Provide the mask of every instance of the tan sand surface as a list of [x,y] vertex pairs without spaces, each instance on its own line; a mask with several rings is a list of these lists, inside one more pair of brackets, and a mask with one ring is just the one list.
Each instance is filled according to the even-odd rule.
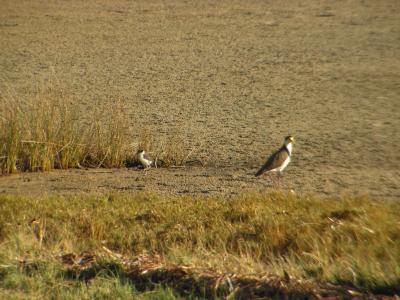
[[332,195],[344,192],[366,193],[375,197],[400,198],[400,4],[399,0],[375,1],[183,1],[20,1],[2,0],[0,7],[0,80],[15,87],[17,93],[27,93],[34,82],[53,71],[66,88],[89,107],[97,102],[121,100],[129,107],[129,123],[134,130],[131,140],[137,139],[141,131],[150,130],[156,138],[184,137],[189,146],[196,149],[197,156],[206,162],[206,166],[169,169],[153,169],[146,174],[137,170],[83,170],[55,171],[43,174],[20,174],[0,177],[0,191],[23,193],[100,191],[119,190],[131,191],[150,190],[174,194],[209,194],[216,193],[235,194],[245,190],[263,190],[273,186],[269,178],[254,178],[252,174],[271,152],[280,145],[284,136],[290,133],[296,137],[293,160],[285,172],[281,185],[284,189]]

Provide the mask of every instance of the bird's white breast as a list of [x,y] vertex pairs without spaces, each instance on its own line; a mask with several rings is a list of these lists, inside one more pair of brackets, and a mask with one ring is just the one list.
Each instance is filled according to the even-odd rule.
[[143,152],[139,154],[139,160],[142,164],[143,166],[148,167],[151,165],[152,161],[149,160],[144,157],[144,153]]
[[292,143],[291,142],[287,144],[286,143],[286,147],[289,153],[290,156],[292,153]]
[[284,170],[288,165],[289,164],[291,159],[290,160],[290,156],[287,157],[287,158],[281,166],[282,167],[276,168],[279,169],[280,172]]

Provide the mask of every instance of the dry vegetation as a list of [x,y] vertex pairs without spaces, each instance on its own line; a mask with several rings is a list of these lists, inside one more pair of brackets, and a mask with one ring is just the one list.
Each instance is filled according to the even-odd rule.
[[0,96],[0,166],[3,174],[9,174],[18,171],[47,171],[53,169],[64,169],[80,167],[105,167],[110,168],[136,164],[135,148],[140,147],[153,153],[162,166],[181,165],[187,163],[194,152],[180,135],[166,140],[157,140],[157,136],[144,129],[138,141],[132,139],[132,129],[127,122],[129,118],[123,103],[117,100],[112,105],[99,103],[95,103],[89,108],[82,107],[82,100],[68,94],[54,75],[50,79],[37,85],[34,92],[28,97],[16,94],[11,87],[7,87]]
[[[213,198],[162,198],[152,195],[144,194],[135,196],[122,194],[35,198],[8,196],[0,196],[1,212],[1,271],[3,292],[34,293],[43,296],[50,287],[54,296],[59,296],[63,293],[89,293],[92,286],[82,287],[77,279],[96,278],[94,285],[105,276],[123,289],[131,285],[128,277],[123,277],[131,271],[133,266],[122,262],[136,255],[146,253],[152,257],[159,255],[165,263],[198,268],[216,274],[231,274],[238,278],[245,278],[250,275],[260,279],[264,275],[296,279],[313,285],[330,283],[348,287],[359,292],[382,293],[392,295],[399,292],[400,276],[400,223],[398,202],[378,202],[363,198],[322,199],[311,196],[299,196],[275,193],[266,195],[244,195],[235,199]],[[89,257],[98,257],[82,275],[75,267],[75,277],[64,276],[65,268],[60,262],[60,257],[68,258],[70,253],[90,253]],[[154,288],[148,281],[146,288]],[[165,264],[156,273],[165,270]],[[115,272],[115,262],[120,270]]]
[[122,104],[118,102],[106,110],[106,106],[94,105],[89,112],[85,113],[79,100],[64,91],[55,77],[49,82],[38,84],[35,92],[29,97],[23,97],[14,93],[11,87],[1,95],[0,104],[1,120],[0,118],[1,164],[2,172],[6,174],[18,171],[47,171],[55,168],[66,169],[80,166],[97,167],[118,167],[122,165],[129,155],[133,152],[129,144],[129,130],[126,124],[124,112]]

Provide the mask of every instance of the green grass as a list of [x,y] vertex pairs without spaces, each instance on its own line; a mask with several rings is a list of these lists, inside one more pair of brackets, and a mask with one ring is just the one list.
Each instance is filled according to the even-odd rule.
[[113,274],[100,274],[89,283],[84,281],[74,280],[63,278],[59,270],[52,266],[46,266],[32,273],[21,272],[19,269],[8,270],[6,275],[1,279],[0,298],[5,299],[88,299],[178,299],[169,288],[158,287],[150,291],[140,292],[135,289],[128,281],[120,278]]
[[[264,195],[258,194],[241,196],[233,199],[177,197],[167,198],[149,194],[128,195],[124,194],[96,195],[54,196],[35,198],[0,195],[0,283],[2,294],[8,294],[69,298],[79,294],[89,298],[113,291],[112,297],[122,297],[135,292],[133,287],[120,276],[114,273],[100,274],[88,285],[76,280],[59,278],[60,264],[56,257],[63,253],[87,251],[100,255],[104,246],[127,257],[143,253],[160,254],[167,262],[179,265],[187,265],[243,275],[254,274],[270,274],[282,277],[286,273],[295,278],[353,286],[364,292],[399,294],[400,272],[400,202],[374,201],[364,197],[344,197],[340,199],[326,199],[305,195],[301,196],[273,193]],[[42,262],[29,272],[18,266],[17,260]],[[48,288],[59,294],[46,294]],[[151,298],[159,292],[149,292]],[[159,293],[173,293],[162,289]]]

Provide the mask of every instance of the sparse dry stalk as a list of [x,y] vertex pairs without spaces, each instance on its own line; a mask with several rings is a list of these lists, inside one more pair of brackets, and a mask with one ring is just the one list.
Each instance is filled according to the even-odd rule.
[[9,89],[6,89],[8,93],[5,95],[0,95],[1,106],[0,107],[0,134],[1,150],[0,157],[1,167],[2,173],[13,173],[17,170],[17,166],[18,154],[20,145],[19,142],[21,134],[20,111],[17,105],[14,104],[15,99]]
[[2,134],[1,139],[2,146],[1,157],[2,165],[1,163],[3,173],[14,173],[17,168],[17,158],[19,145],[20,127],[17,119],[12,118],[12,119],[6,122],[1,124],[1,130]]
[[182,166],[186,165],[189,160],[198,153],[197,149],[193,147],[194,146],[189,143],[189,139],[185,139],[185,135],[182,131],[177,133],[172,137],[159,137],[155,143],[155,138],[151,131],[147,128],[142,130],[142,131],[139,137],[138,149],[142,149],[152,154],[153,159],[157,162],[159,166],[161,165],[165,167],[174,166]]
[[127,116],[125,115],[125,111],[122,101],[118,100],[114,105],[109,115],[108,122],[109,148],[110,156],[108,164],[113,167],[121,167],[123,162],[129,154],[129,128],[127,124]]
[[142,149],[148,152],[152,150],[153,148],[154,141],[153,140],[154,138],[151,132],[148,128],[145,128],[141,130],[139,137],[139,143],[138,148],[141,149]]

